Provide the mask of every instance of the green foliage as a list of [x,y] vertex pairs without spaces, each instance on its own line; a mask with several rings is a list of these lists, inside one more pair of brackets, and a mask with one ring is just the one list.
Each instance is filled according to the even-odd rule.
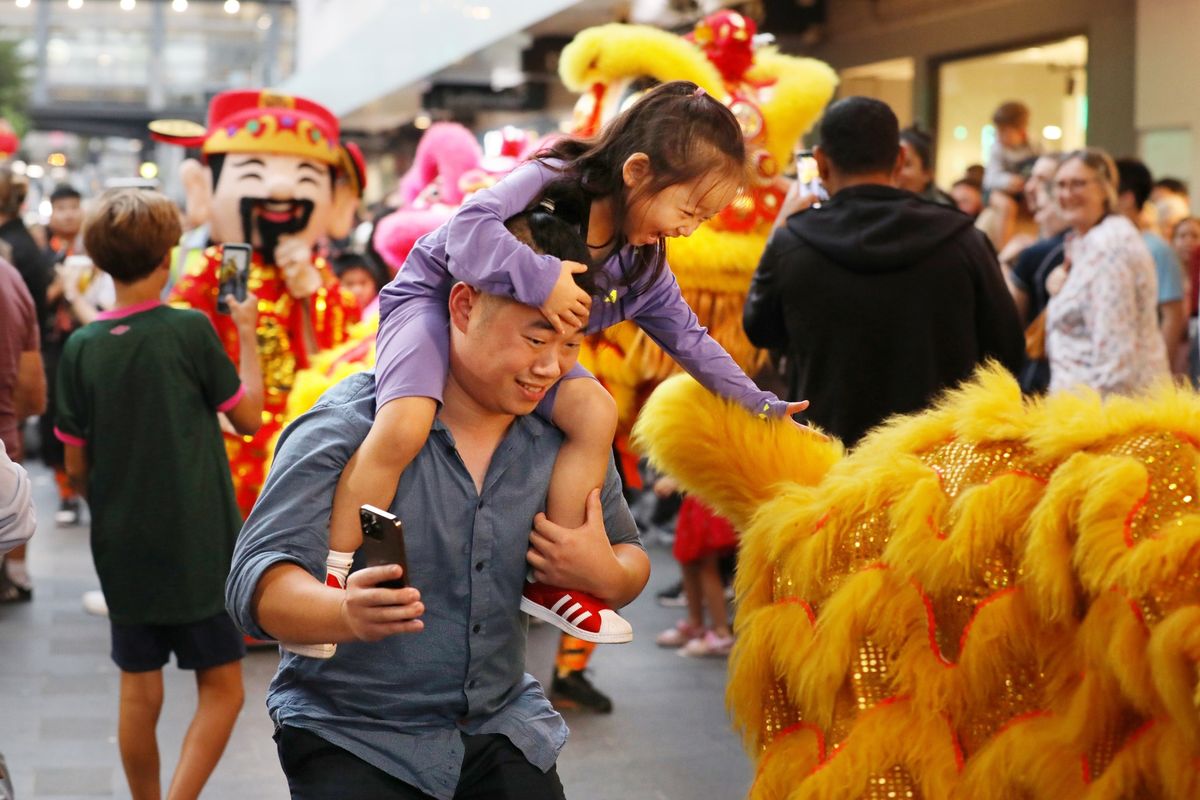
[[28,123],[25,113],[28,91],[26,76],[26,61],[18,52],[18,42],[0,39],[0,118],[7,119],[19,136],[25,133]]

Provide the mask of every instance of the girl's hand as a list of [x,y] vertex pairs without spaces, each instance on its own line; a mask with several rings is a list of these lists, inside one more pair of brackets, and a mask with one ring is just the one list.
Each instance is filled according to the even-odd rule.
[[799,413],[806,409],[809,405],[809,401],[791,402],[787,404],[786,416],[799,428],[803,431],[818,438],[822,441],[828,442],[830,438],[805,424],[792,419],[792,415]]
[[802,401],[794,402],[788,402],[786,410],[786,416],[790,418],[795,414],[800,413],[807,409],[810,404],[806,399]]
[[544,316],[559,333],[566,333],[569,328],[582,328],[587,322],[590,310],[591,300],[590,296],[576,284],[573,276],[587,271],[588,267],[582,263],[564,260],[560,274],[546,302],[540,309]]

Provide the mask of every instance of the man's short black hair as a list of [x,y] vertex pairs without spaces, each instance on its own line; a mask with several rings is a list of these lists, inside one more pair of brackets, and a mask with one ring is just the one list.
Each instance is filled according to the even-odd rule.
[[82,200],[82,194],[68,183],[60,183],[54,189],[49,197],[51,204],[60,200],[69,199]]
[[1153,187],[1156,189],[1161,188],[1173,193],[1186,196],[1188,195],[1188,187],[1186,183],[1180,179],[1172,177],[1163,177],[1154,182]]
[[821,148],[837,170],[846,175],[858,175],[875,172],[891,172],[895,166],[899,152],[899,127],[897,117],[887,104],[872,98],[854,96],[837,101],[827,108],[819,124],[818,130]]
[[1153,187],[1153,179],[1150,170],[1141,160],[1135,158],[1128,157],[1115,160],[1119,177],[1118,194],[1132,192],[1137,210],[1141,210],[1148,199]]

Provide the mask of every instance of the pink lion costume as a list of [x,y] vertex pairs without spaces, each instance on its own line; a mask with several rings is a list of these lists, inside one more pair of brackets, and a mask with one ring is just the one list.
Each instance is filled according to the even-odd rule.
[[420,140],[416,151],[413,165],[403,177],[393,197],[399,210],[380,220],[374,234],[374,245],[394,273],[399,270],[416,240],[447,221],[469,192],[480,187],[463,182],[464,176],[477,176],[483,162],[483,152],[473,133],[458,123],[440,122],[432,125]]
[[[400,269],[416,241],[448,220],[461,203],[474,192],[491,185],[514,167],[531,148],[524,131],[506,127],[499,157],[487,160],[473,133],[459,123],[441,122],[431,126],[419,142],[412,167],[402,178],[393,198],[401,204],[397,210],[380,220],[374,233],[373,243],[393,274]],[[288,405],[287,417],[289,421],[309,409],[326,389],[348,375],[370,368],[375,362],[375,340],[379,320],[377,310],[353,329],[346,344],[313,360],[310,368],[298,374]]]

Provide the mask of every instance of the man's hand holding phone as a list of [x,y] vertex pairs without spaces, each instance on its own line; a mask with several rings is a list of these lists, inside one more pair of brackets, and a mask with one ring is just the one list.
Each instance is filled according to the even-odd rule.
[[425,609],[418,590],[412,587],[393,589],[379,587],[378,583],[400,579],[404,568],[396,564],[363,568],[349,575],[340,612],[343,622],[358,640],[372,642],[397,634],[421,632],[424,626],[420,618]]

